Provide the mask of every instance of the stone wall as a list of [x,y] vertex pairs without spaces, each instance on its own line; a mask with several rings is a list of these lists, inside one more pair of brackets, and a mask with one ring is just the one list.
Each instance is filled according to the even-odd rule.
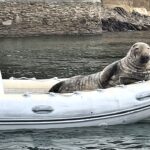
[[[132,29],[137,30],[149,29],[150,18],[145,17],[150,15],[150,13],[146,10],[150,8],[150,0],[0,0],[0,37],[7,36],[24,36],[49,35],[56,34],[54,35],[67,34],[101,34],[102,30],[107,31],[119,31],[132,30],[128,27],[131,23]],[[127,12],[131,12],[130,15],[120,16],[121,10],[119,10],[119,13],[114,11],[114,9],[104,9],[107,7],[114,8],[118,6],[124,8]],[[124,23],[130,24],[122,28],[122,22]],[[141,14],[144,16],[140,16],[140,22],[137,14]],[[134,18],[132,15],[132,12],[134,14]],[[113,17],[116,20],[112,20]],[[113,30],[110,29],[112,26]]]
[[22,0],[13,1],[1,0],[0,3],[0,36],[18,36],[33,35],[37,35],[64,34],[97,34],[101,33],[101,18],[100,20],[101,12],[101,2],[98,0],[92,0],[92,2],[64,2],[58,1],[60,2],[51,2],[51,0],[43,1],[45,0],[33,1],[20,1]]
[[143,7],[149,10],[150,10],[150,0],[102,0],[103,4],[106,5],[127,5],[133,7]]

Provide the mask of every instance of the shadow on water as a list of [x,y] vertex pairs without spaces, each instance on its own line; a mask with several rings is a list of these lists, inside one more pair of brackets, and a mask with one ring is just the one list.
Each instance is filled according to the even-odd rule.
[[[141,41],[149,43],[150,35],[145,32],[130,32],[126,33],[109,33],[98,36],[61,36],[41,37],[19,38],[0,38],[0,67],[4,78],[8,78],[12,76],[16,77],[20,77],[24,76],[28,77],[45,78],[50,78],[55,76],[62,77],[67,77],[82,74],[90,74],[102,70],[107,65],[125,56],[131,45],[136,42]],[[6,131],[0,131],[0,150],[75,150],[95,150],[102,149],[100,150],[137,149],[150,149],[150,138],[149,121],[135,124],[118,126],[100,127],[80,128],[41,130],[28,130]]]

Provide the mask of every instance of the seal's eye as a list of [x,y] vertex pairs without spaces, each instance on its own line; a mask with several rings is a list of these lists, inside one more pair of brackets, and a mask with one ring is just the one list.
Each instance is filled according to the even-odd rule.
[[150,57],[148,56],[141,56],[140,61],[141,64],[147,63],[150,59]]
[[139,48],[137,47],[133,49],[133,53],[135,57],[138,55],[139,55]]
[[134,48],[135,51],[139,50],[139,48],[135,47],[137,48]]

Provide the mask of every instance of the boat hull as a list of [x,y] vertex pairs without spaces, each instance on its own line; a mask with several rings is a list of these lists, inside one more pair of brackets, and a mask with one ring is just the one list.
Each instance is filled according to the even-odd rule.
[[103,118],[100,117],[88,119],[81,119],[73,121],[74,120],[70,121],[71,120],[66,121],[60,120],[62,121],[44,120],[30,120],[32,121],[26,120],[18,120],[0,121],[0,130],[7,130],[26,129],[45,129],[60,128],[64,128],[81,127],[100,126],[116,125],[121,124],[129,124],[137,122],[146,118],[150,116],[150,108],[143,110],[139,110],[139,112],[131,112],[127,114],[126,113],[119,115]]
[[33,94],[29,93],[21,94],[10,94],[0,93],[0,130],[23,129],[43,129],[58,128],[81,127],[98,126],[102,126],[133,123],[150,117],[150,81],[147,82],[140,83],[124,86],[116,87],[105,89],[100,89],[93,91],[82,92],[78,92],[66,94],[57,94],[53,93],[45,94]]

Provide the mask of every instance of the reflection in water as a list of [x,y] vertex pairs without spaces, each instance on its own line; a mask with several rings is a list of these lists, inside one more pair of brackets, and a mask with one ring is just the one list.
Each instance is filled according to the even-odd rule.
[[18,38],[10,38],[2,39],[1,37],[0,44],[0,67],[2,71],[4,78],[8,78],[12,76],[17,77],[24,76],[29,77],[44,78],[48,78],[56,76],[61,77],[68,77],[80,74],[88,74],[96,72],[102,70],[105,66],[114,61],[124,56],[128,50],[131,45],[135,42],[139,41],[148,42],[150,37],[147,33],[145,38],[145,33],[141,32],[140,34],[139,32],[135,33],[130,32],[128,33],[114,33],[106,34],[99,36],[54,36],[50,37]]
[[[79,74],[90,74],[101,70],[110,63],[125,56],[128,50],[133,43],[140,41],[149,43],[150,34],[145,34],[145,32],[131,32],[127,33],[109,33],[98,36],[61,36],[25,38],[0,38],[0,68],[2,71],[4,79],[12,76],[16,77],[27,76],[25,77],[48,78],[56,76],[61,77],[67,77]],[[135,149],[150,149],[150,138],[149,121],[145,122],[137,123],[138,124],[120,126],[80,128],[52,130],[29,130],[7,131],[1,131],[0,136],[0,150],[62,150],[96,150],[100,149],[102,150]]]

